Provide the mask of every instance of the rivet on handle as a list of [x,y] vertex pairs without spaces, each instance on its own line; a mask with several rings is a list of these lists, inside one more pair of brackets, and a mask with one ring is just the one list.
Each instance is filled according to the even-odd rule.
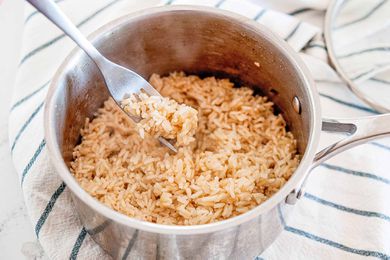
[[293,96],[295,97],[293,98],[292,103],[294,111],[298,113],[299,115],[301,112],[301,105],[299,100],[297,96]]
[[296,191],[295,189],[289,193],[286,198],[285,201],[287,204],[292,205],[296,204],[297,200],[298,200]]

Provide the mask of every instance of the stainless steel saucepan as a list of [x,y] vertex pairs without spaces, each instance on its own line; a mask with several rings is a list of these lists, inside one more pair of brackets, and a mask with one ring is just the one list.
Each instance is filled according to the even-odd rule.
[[[321,120],[320,104],[314,83],[303,62],[286,43],[256,22],[232,13],[209,8],[184,6],[170,6],[146,10],[123,17],[108,24],[94,33],[90,39],[101,52],[115,62],[132,69],[147,78],[153,73],[166,74],[173,71],[183,71],[196,74],[228,77],[237,82],[252,86],[257,92],[270,97],[288,122],[288,126],[298,140],[298,148],[303,157],[300,165],[288,182],[275,194],[261,205],[242,215],[212,224],[192,226],[173,226],[150,223],[127,217],[103,205],[84,191],[70,173],[68,166],[72,158],[72,150],[79,140],[79,131],[86,117],[91,117],[109,96],[101,76],[92,61],[79,49],[73,51],[59,69],[52,81],[45,108],[45,135],[52,161],[61,177],[70,189],[82,223],[97,243],[115,258],[145,259],[248,259],[260,254],[275,240],[283,228],[279,213],[288,217],[294,204],[303,193],[303,187],[310,170],[326,159],[346,149],[364,142],[390,134],[390,115],[385,115],[347,120]],[[322,127],[323,131],[344,132],[349,136],[316,154]]]

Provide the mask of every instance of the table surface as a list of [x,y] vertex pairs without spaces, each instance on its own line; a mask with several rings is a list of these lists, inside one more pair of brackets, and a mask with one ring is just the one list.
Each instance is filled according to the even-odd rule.
[[23,0],[0,0],[0,33],[1,37],[0,48],[0,146],[0,173],[1,177],[0,186],[0,259],[44,259],[43,252],[39,244],[33,231],[33,227],[26,210],[19,179],[12,162],[9,145],[8,136],[8,113],[12,96],[11,95],[13,86],[15,81],[18,59],[20,53],[23,22]]

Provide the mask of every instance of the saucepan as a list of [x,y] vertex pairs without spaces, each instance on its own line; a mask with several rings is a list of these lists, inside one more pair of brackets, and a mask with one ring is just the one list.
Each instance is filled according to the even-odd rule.
[[[86,117],[91,117],[109,96],[101,76],[92,61],[79,49],[74,50],[62,64],[52,81],[45,108],[45,136],[52,161],[61,177],[69,188],[82,223],[95,241],[114,258],[145,259],[246,259],[259,255],[273,242],[283,229],[283,223],[280,214],[287,218],[304,191],[303,187],[311,170],[325,160],[344,150],[364,142],[390,134],[390,114],[354,119],[322,120],[318,95],[314,82],[300,58],[284,41],[256,22],[244,17],[228,12],[210,8],[186,6],[170,6],[150,9],[122,17],[99,29],[89,38],[101,52],[115,62],[130,68],[147,78],[153,73],[164,75],[175,70],[202,76],[228,77],[236,83],[253,87],[256,93],[266,95],[275,103],[278,113],[282,113],[298,142],[298,149],[302,159],[297,169],[290,179],[277,193],[257,207],[241,215],[222,221],[210,224],[189,226],[176,226],[151,223],[128,217],[105,206],[92,197],[80,187],[69,171],[69,163],[72,159],[72,149],[80,140],[80,132]],[[347,137],[316,154],[321,131],[345,133]]]

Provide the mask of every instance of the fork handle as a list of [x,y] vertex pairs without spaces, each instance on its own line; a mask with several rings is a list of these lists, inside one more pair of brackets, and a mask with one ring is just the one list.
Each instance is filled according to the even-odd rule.
[[98,67],[101,67],[106,60],[100,53],[92,44],[77,28],[52,0],[26,0],[40,12],[44,15],[66,34],[82,49],[86,52],[91,59],[95,62]]

